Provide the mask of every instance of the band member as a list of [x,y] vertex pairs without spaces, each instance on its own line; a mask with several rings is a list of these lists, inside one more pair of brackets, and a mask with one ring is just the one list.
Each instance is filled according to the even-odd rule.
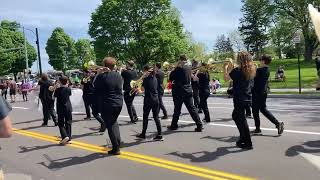
[[[210,116],[207,103],[207,100],[210,95],[210,86],[209,88],[210,76],[208,70],[199,70],[196,75],[197,75],[199,86],[200,105],[200,108],[203,110],[205,117],[203,120],[205,122],[210,122]],[[208,65],[206,63],[202,63],[203,68],[204,68]]]
[[8,81],[4,81],[2,84],[1,88],[2,92],[1,90],[1,94],[5,99],[6,101],[7,99],[7,95],[8,85]]
[[128,113],[130,117],[131,121],[131,123],[136,123],[138,120],[138,116],[137,116],[135,108],[133,104],[134,99],[136,95],[135,93],[131,94],[130,93],[132,89],[130,85],[130,82],[133,80],[137,79],[138,76],[137,71],[136,72],[133,68],[134,66],[134,62],[130,60],[131,61],[128,61],[126,65],[126,69],[123,70],[121,74],[122,77],[124,82],[123,84],[124,96],[124,100],[126,104]]
[[47,126],[48,124],[49,117],[51,116],[55,126],[57,126],[56,115],[54,108],[54,98],[52,97],[53,93],[53,92],[49,90],[49,87],[53,85],[53,82],[49,80],[47,74],[42,74],[41,78],[38,84],[39,86],[40,84],[40,90],[39,97],[41,101],[43,110],[43,122],[42,126]]
[[155,121],[157,129],[157,136],[154,137],[154,140],[163,140],[161,126],[159,118],[159,97],[157,88],[158,84],[157,79],[155,76],[155,73],[150,66],[145,66],[144,69],[144,75],[145,77],[143,81],[142,86],[145,92],[144,100],[143,113],[143,126],[142,133],[136,136],[139,138],[145,139],[146,137],[146,133],[148,125],[148,117],[151,109],[153,113],[153,117]]
[[71,89],[68,85],[68,79],[65,75],[59,78],[60,87],[55,90],[54,96],[57,98],[57,106],[58,122],[61,138],[60,144],[64,145],[71,141],[72,135],[72,107],[70,99],[71,93]]
[[81,81],[81,85],[83,92],[83,99],[85,107],[86,112],[86,116],[85,120],[90,119],[91,117],[90,108],[92,109],[92,113],[95,118],[97,119],[100,124],[100,128],[99,132],[105,132],[106,128],[105,124],[103,120],[99,114],[97,103],[96,104],[97,100],[95,93],[95,90],[93,86],[93,82],[95,77],[94,75],[87,71],[85,71],[85,78]]
[[257,69],[256,76],[254,80],[254,85],[252,95],[253,95],[252,100],[252,105],[253,114],[255,122],[256,129],[252,132],[255,133],[261,133],[259,111],[270,121],[275,125],[278,130],[278,134],[280,135],[283,133],[284,129],[284,123],[277,120],[267,108],[266,104],[267,94],[267,84],[270,74],[269,65],[272,61],[272,57],[270,56],[266,55],[262,56],[260,61],[261,65],[261,67]]
[[16,101],[16,97],[17,85],[15,81],[11,78],[10,79],[9,86],[10,90],[9,91],[11,102],[12,103],[14,103]]
[[251,90],[254,84],[254,78],[256,73],[256,69],[253,63],[252,56],[247,52],[239,52],[237,59],[239,66],[231,71],[229,74],[228,70],[228,66],[225,66],[225,79],[227,82],[231,78],[233,81],[233,97],[234,109],[232,115],[232,117],[235,122],[240,133],[240,138],[236,144],[239,148],[247,149],[251,149],[253,148],[249,129],[246,118],[245,109],[250,104],[252,96]]
[[[192,87],[194,103],[195,107],[198,108],[198,112],[201,113],[202,113],[201,106],[200,108],[199,92],[199,84],[198,80],[196,76],[196,72],[198,71],[194,71],[192,75],[191,83]],[[199,62],[195,60],[192,60],[192,69],[198,68],[199,66]]]
[[182,104],[184,103],[188,110],[192,118],[195,122],[197,127],[196,127],[195,131],[200,133],[203,129],[203,125],[198,114],[197,109],[194,105],[193,102],[191,82],[191,73],[192,75],[191,67],[187,65],[187,60],[186,56],[182,55],[179,59],[179,63],[178,65],[170,74],[169,80],[173,81],[173,86],[172,93],[174,104],[174,111],[173,118],[171,124],[171,126],[167,127],[171,130],[177,130],[178,128],[178,123],[179,117],[181,113]]
[[164,85],[163,83],[165,74],[164,73],[161,69],[161,63],[156,63],[155,69],[156,71],[156,76],[158,87],[157,85],[158,94],[159,104],[159,108],[163,111],[163,115],[165,115],[161,118],[164,119],[168,119],[168,116],[167,111],[164,105],[163,101],[164,89]]
[[116,62],[115,58],[109,57],[104,58],[104,66],[111,70],[98,74],[94,82],[94,86],[98,96],[99,100],[99,106],[101,109],[101,113],[102,117],[105,122],[112,145],[112,150],[108,151],[108,154],[113,155],[120,155],[120,148],[121,140],[119,126],[117,120],[120,113],[122,109],[123,102],[123,98],[122,85],[123,81],[121,76],[118,72],[114,71],[115,69]]

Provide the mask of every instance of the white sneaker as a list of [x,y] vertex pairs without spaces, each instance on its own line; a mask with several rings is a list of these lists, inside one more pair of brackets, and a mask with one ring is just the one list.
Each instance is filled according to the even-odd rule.
[[61,146],[62,145],[66,145],[68,143],[69,139],[69,137],[66,137],[60,141]]

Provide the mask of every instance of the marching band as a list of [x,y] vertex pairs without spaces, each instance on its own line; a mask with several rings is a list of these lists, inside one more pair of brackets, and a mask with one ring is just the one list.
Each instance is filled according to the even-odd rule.
[[[100,128],[99,132],[102,133],[107,129],[113,148],[108,153],[112,155],[120,155],[121,140],[119,127],[117,120],[123,107],[123,101],[125,102],[131,123],[137,123],[138,117],[133,102],[136,95],[141,92],[144,92],[143,116],[143,125],[141,134],[135,136],[145,140],[148,123],[148,117],[151,110],[157,129],[157,134],[153,139],[159,142],[163,140],[161,124],[159,116],[160,109],[164,112],[162,119],[168,119],[167,111],[163,103],[162,98],[164,94],[164,78],[168,74],[168,81],[172,82],[172,96],[174,104],[174,112],[172,116],[172,120],[168,130],[174,131],[179,128],[178,122],[180,117],[182,105],[184,103],[196,125],[195,132],[202,132],[204,127],[204,123],[210,123],[211,119],[208,107],[207,100],[210,95],[210,71],[216,68],[217,64],[222,64],[224,75],[226,82],[232,81],[233,89],[232,95],[234,106],[232,117],[236,124],[240,134],[239,139],[236,144],[239,148],[248,149],[253,148],[249,129],[246,118],[246,109],[253,103],[253,113],[257,129],[250,133],[260,133],[260,124],[259,111],[263,113],[269,120],[275,124],[279,135],[283,134],[284,124],[276,119],[266,108],[266,81],[268,78],[268,72],[267,65],[271,63],[271,57],[267,56],[262,56],[261,63],[262,67],[257,69],[256,65],[253,63],[252,56],[247,52],[239,52],[236,64],[229,58],[224,61],[211,61],[199,64],[194,59],[192,67],[188,63],[188,59],[185,55],[180,56],[176,66],[172,66],[166,62],[162,66],[168,73],[163,72],[161,64],[157,63],[153,66],[145,66],[142,76],[138,77],[138,72],[134,69],[135,63],[131,60],[127,62],[126,67],[119,71],[116,67],[117,62],[115,58],[111,57],[106,57],[103,61],[104,66],[97,66],[92,63],[84,68],[84,77],[81,82],[81,87],[83,92],[82,96],[86,112],[86,120],[91,118],[90,108],[92,111],[92,115],[97,119],[100,124]],[[60,78],[54,85],[44,73],[39,83],[40,87],[40,92],[39,96],[43,106],[43,126],[47,126],[50,115],[56,126],[58,125],[60,130],[62,139],[61,144],[70,143],[71,138],[71,129],[72,117],[70,113],[72,110],[69,97],[72,93],[67,87],[67,83],[64,77]],[[55,96],[57,99],[58,121],[53,107]],[[204,114],[204,118],[201,122],[199,114],[200,108]],[[198,97],[199,102],[193,100]],[[196,107],[194,102],[199,104]]]

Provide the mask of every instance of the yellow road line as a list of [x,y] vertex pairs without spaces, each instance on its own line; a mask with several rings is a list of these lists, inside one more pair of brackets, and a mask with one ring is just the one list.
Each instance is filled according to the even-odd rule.
[[[121,151],[121,155],[117,157],[134,161],[142,163],[176,171],[208,179],[219,180],[253,180],[253,178],[245,177],[241,176],[220,171],[213,170],[204,168],[171,161],[153,157],[139,154],[125,151]],[[14,132],[18,134],[27,136],[58,144],[60,140],[58,137],[51,136],[44,134],[23,130],[14,129]],[[85,143],[77,141],[72,141],[72,144],[68,144],[68,146],[85,150],[99,153],[106,154],[109,149],[104,147],[99,146]]]

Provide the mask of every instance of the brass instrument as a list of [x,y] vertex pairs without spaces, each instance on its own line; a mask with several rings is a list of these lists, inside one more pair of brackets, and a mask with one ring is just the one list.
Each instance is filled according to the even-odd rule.
[[91,78],[91,76],[89,76],[87,77],[82,79],[82,82],[86,84],[86,83],[90,82]]
[[95,65],[97,64],[93,61],[88,61],[90,62],[85,63],[84,67],[90,72],[109,72],[110,70],[109,68],[102,66]]
[[230,68],[233,67],[232,70],[234,67],[235,66],[230,66],[228,65],[233,64],[232,59],[228,58],[226,60],[222,61],[214,61],[213,59],[209,59],[208,64],[205,65],[207,66],[200,66],[196,68],[194,68],[192,69],[192,73],[196,73],[198,71],[203,72],[212,71],[216,68],[218,64],[223,64],[223,66],[224,68],[227,64]]
[[148,73],[144,73],[138,80],[132,80],[130,83],[131,88],[132,88],[129,94],[131,95],[129,96],[131,96],[136,93],[137,93],[140,88],[141,88],[144,78],[146,78],[149,74],[150,73],[155,70],[152,67],[149,71],[148,69]]

